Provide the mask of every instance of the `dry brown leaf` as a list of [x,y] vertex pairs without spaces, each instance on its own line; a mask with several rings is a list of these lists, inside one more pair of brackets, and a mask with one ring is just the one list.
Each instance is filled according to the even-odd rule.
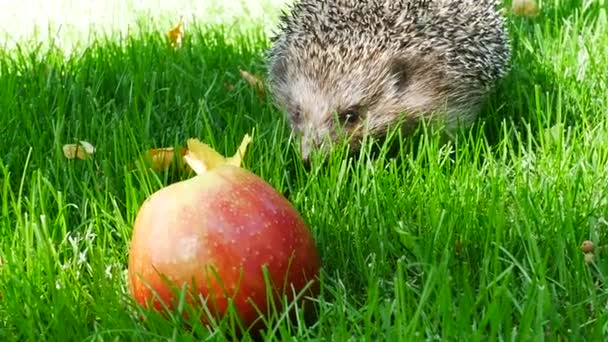
[[177,24],[168,32],[168,36],[170,43],[173,47],[181,47],[182,42],[184,34],[183,21],[183,17],[180,17],[180,18]]
[[523,16],[530,17],[538,15],[539,11],[538,5],[535,0],[513,0],[512,3],[511,9],[514,14],[519,16]]
[[[162,171],[168,168],[172,163],[175,158],[175,149],[172,147],[165,148],[161,148],[153,149],[149,150],[149,154],[151,161],[151,167],[156,171]],[[177,158],[177,163],[179,168],[183,167],[183,161],[182,157],[186,154],[187,150],[183,146],[180,150],[180,158]]]
[[90,156],[95,153],[95,147],[90,143],[86,141],[79,141],[79,144],[67,144],[63,146],[63,150],[64,156],[68,159],[73,159],[77,158],[82,160],[86,160]]
[[244,79],[252,86],[257,90],[260,96],[261,97],[265,96],[264,84],[263,83],[259,78],[248,72],[244,70],[240,70],[240,73],[243,78]]

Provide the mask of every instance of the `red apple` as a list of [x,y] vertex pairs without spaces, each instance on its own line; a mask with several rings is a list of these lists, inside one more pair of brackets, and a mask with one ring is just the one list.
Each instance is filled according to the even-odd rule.
[[[229,297],[233,301],[243,323],[249,327],[259,316],[257,309],[264,314],[268,313],[266,285],[263,272],[265,265],[276,295],[286,295],[291,301],[294,290],[297,295],[313,281],[313,286],[308,289],[308,295],[318,294],[316,279],[320,268],[320,261],[314,241],[306,225],[291,203],[261,178],[247,170],[235,165],[241,162],[220,162],[208,158],[207,169],[198,171],[198,175],[162,188],[147,199],[139,210],[135,221],[129,257],[129,284],[132,295],[140,304],[162,310],[162,305],[153,294],[153,290],[169,308],[175,308],[177,300],[172,286],[181,287],[187,283],[195,295],[188,299],[191,304],[205,300],[209,310],[219,318],[226,313]],[[281,298],[275,298],[275,304],[281,304]],[[196,164],[189,162],[196,169]]]

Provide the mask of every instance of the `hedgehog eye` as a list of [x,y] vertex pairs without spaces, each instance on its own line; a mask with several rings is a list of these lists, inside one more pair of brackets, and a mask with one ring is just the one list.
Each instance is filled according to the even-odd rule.
[[344,124],[352,124],[356,123],[359,119],[360,117],[360,113],[358,109],[356,108],[351,108],[340,112],[339,118],[343,125]]
[[290,114],[291,120],[295,122],[299,122],[301,119],[301,111],[299,110],[293,110],[289,112],[291,113]]

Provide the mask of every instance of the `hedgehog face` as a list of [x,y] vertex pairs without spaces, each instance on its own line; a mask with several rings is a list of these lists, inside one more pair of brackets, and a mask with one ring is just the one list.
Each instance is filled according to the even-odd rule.
[[409,125],[422,118],[442,121],[448,129],[470,122],[476,115],[480,99],[495,82],[505,74],[510,53],[504,17],[499,9],[500,0],[425,1],[421,0],[298,0],[280,17],[279,34],[275,36],[268,56],[270,87],[277,103],[284,108],[295,131],[302,136],[302,153],[305,159],[312,150],[328,151],[332,142],[342,141],[346,137],[354,150],[358,149],[363,136],[383,136],[390,127],[403,120]]
[[437,109],[445,93],[442,89],[442,73],[439,67],[428,67],[437,64],[429,57],[406,57],[378,54],[344,56],[333,55],[328,50],[321,58],[290,61],[276,61],[271,66],[271,80],[272,90],[275,100],[284,110],[295,133],[300,136],[301,153],[305,162],[313,151],[327,154],[335,144],[348,143],[352,152],[358,152],[364,137],[380,137],[397,124],[402,122],[404,128],[408,127],[421,115]]

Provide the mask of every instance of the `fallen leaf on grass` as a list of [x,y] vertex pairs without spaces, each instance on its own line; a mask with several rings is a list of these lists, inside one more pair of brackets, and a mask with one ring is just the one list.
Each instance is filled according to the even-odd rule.
[[67,144],[63,146],[64,156],[68,159],[73,159],[77,158],[82,160],[86,160],[89,156],[95,153],[95,147],[90,143],[86,141],[80,141],[79,144]]
[[530,17],[535,16],[539,13],[539,9],[537,4],[535,0],[513,0],[512,3],[511,9],[514,14],[519,16],[523,16]]
[[[166,148],[162,148],[152,149],[148,152],[150,159],[151,167],[156,171],[162,171],[168,168],[172,163],[175,158],[175,149],[172,147],[168,147]],[[177,164],[180,169],[183,167],[183,157],[187,151],[183,146],[180,150],[180,156],[177,160]]]
[[250,73],[244,70],[240,70],[240,73],[243,78],[244,79],[252,86],[257,90],[260,97],[264,97],[265,96],[264,85],[262,81],[257,77]]
[[168,36],[170,43],[173,47],[181,47],[182,42],[184,33],[183,22],[183,17],[180,17],[180,18],[177,24],[168,32]]

